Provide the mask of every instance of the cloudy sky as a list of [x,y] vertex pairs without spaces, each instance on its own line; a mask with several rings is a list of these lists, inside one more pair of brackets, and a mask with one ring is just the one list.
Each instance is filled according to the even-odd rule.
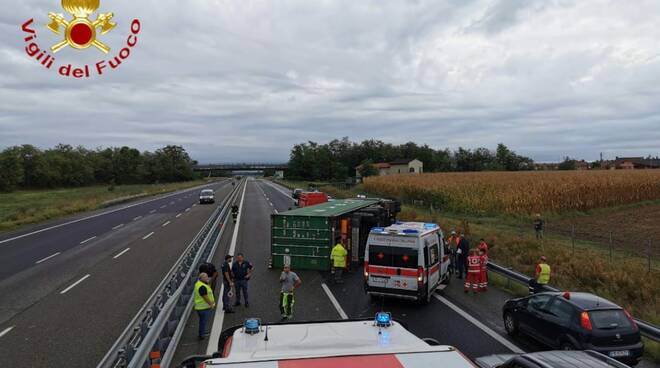
[[257,161],[285,161],[292,144],[309,140],[324,142],[347,135],[354,140],[374,138],[398,144],[410,140],[440,148],[495,146],[499,141],[539,161],[555,161],[564,155],[596,160],[600,151],[606,156],[660,154],[660,1],[622,1],[440,0],[253,1],[241,0],[101,0],[100,12],[114,11],[117,28],[98,38],[112,48],[107,56],[93,48],[81,51],[66,48],[56,54],[56,66],[93,64],[116,55],[125,44],[133,17],[142,22],[138,43],[117,70],[83,80],[62,77],[54,70],[47,70],[26,54],[21,23],[34,17],[38,45],[44,50],[62,39],[47,29],[49,11],[63,13],[59,0],[25,0],[8,3],[0,14],[0,148],[25,142],[47,148],[61,142],[89,147],[127,145],[150,150],[169,144],[181,144],[200,162]]

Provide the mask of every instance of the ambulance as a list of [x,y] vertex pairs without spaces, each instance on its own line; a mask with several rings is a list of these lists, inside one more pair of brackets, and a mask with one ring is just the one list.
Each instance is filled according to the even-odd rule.
[[455,368],[478,368],[455,347],[440,344],[432,339],[422,339],[409,332],[401,323],[392,319],[390,313],[380,312],[373,319],[263,324],[256,318],[247,318],[242,326],[236,326],[223,331],[218,341],[217,352],[211,355],[190,356],[179,365],[184,368],[321,368],[335,367],[348,368],[427,368],[432,367]]
[[444,240],[443,232],[437,224],[416,222],[398,222],[388,227],[373,227],[368,236],[364,259],[364,268],[365,290],[371,296],[383,296],[409,299],[424,303],[428,303],[436,289],[450,281],[449,266],[449,250]]

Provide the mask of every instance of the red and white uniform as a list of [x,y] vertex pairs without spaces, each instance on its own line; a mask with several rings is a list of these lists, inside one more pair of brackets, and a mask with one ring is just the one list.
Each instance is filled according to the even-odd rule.
[[467,257],[467,262],[468,266],[467,275],[464,287],[465,292],[469,291],[470,287],[472,288],[475,293],[478,292],[481,275],[481,260],[480,256],[472,254]]
[[479,290],[482,291],[486,291],[488,287],[488,278],[487,267],[488,261],[488,257],[485,253],[481,255],[480,256],[480,264],[481,266],[480,271]]

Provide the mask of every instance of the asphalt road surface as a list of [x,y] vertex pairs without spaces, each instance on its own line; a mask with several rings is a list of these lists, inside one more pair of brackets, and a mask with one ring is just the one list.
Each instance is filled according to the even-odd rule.
[[0,241],[0,367],[92,367],[96,365],[142,305],[231,188],[228,180],[203,186],[216,189],[216,205],[198,205],[199,187],[129,204],[125,204],[47,224],[3,236]]

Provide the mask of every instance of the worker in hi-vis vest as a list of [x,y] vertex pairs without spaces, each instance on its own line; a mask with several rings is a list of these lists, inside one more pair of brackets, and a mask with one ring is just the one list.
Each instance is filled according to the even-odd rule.
[[541,256],[539,262],[536,267],[535,272],[535,277],[530,284],[529,289],[531,294],[532,294],[544,291],[544,286],[548,284],[550,280],[551,269],[548,264],[545,256]]
[[193,292],[194,300],[194,308],[199,317],[199,325],[198,336],[201,341],[209,335],[206,327],[211,315],[211,311],[216,307],[213,291],[209,284],[209,276],[203,272],[199,274],[199,280],[195,283]]
[[346,267],[346,263],[347,251],[341,242],[338,242],[332,249],[330,256],[332,264],[331,272],[333,276],[333,281],[336,283],[343,283],[342,276],[343,271]]

